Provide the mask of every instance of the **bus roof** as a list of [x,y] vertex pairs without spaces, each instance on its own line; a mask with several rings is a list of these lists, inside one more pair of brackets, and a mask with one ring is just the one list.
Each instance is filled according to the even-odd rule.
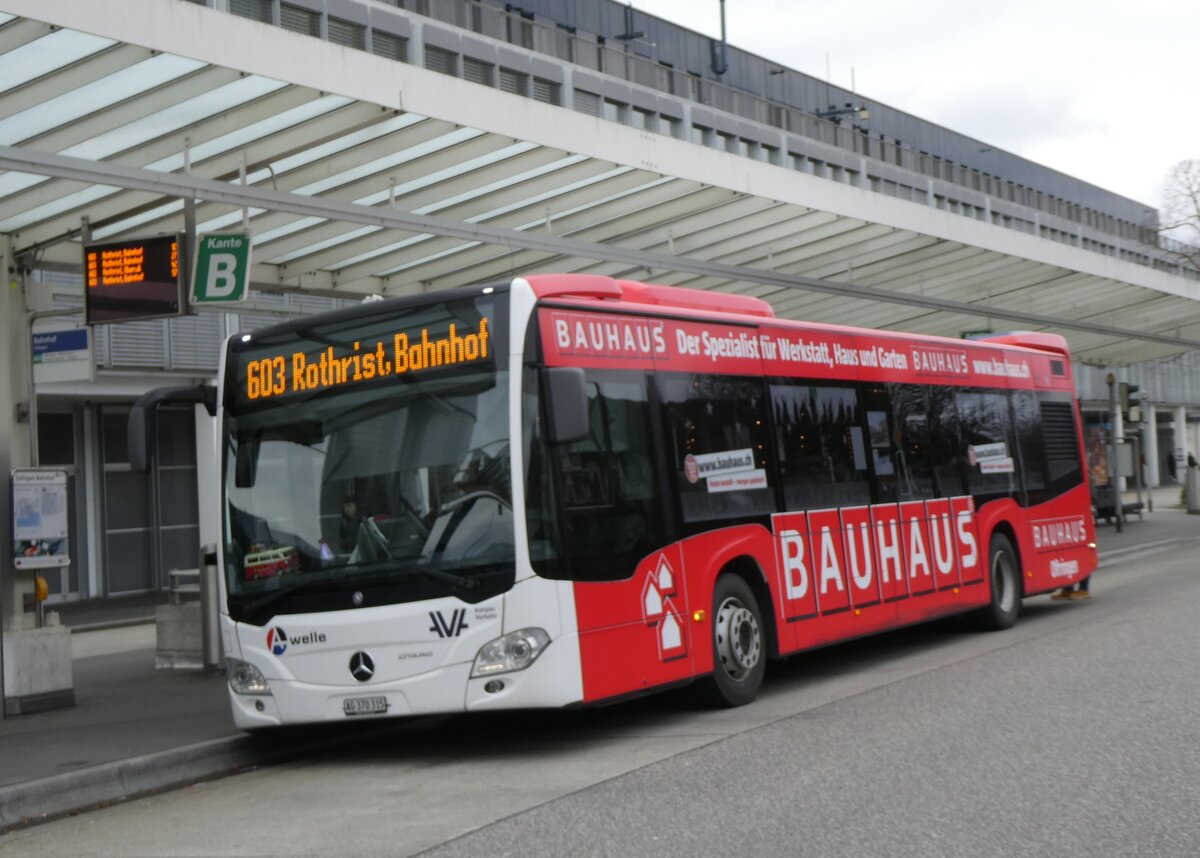
[[769,318],[776,317],[773,308],[766,301],[750,296],[616,279],[600,275],[556,274],[524,277],[539,299],[556,297],[569,298],[588,298],[600,300],[620,300],[633,303],[710,312],[729,313]]
[[[768,302],[751,296],[617,279],[602,275],[570,274],[545,274],[523,277],[539,299],[554,298],[623,302],[705,313],[717,313],[776,319],[775,311]],[[963,340],[974,344],[1022,348],[1069,357],[1069,348],[1065,338],[1057,334],[1015,331]],[[894,331],[883,331],[824,323],[778,319],[785,323],[791,322],[813,328],[831,331],[872,333],[943,342],[954,339],[934,335]]]

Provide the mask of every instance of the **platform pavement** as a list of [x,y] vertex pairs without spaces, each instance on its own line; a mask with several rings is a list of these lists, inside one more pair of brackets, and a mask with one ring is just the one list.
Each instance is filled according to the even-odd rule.
[[[74,624],[72,645],[76,706],[0,720],[0,830],[149,792],[220,776],[303,753],[308,749],[354,738],[366,725],[242,734],[234,727],[229,711],[223,675],[154,668],[154,625],[145,621],[153,612],[153,599],[144,599],[64,610],[68,624]],[[1101,562],[1092,587],[1097,598],[1103,598],[1104,567],[1129,560],[1130,555],[1200,539],[1200,515],[1189,515],[1181,505],[1177,487],[1155,491],[1155,512],[1132,517],[1120,533],[1109,523],[1096,528]]]

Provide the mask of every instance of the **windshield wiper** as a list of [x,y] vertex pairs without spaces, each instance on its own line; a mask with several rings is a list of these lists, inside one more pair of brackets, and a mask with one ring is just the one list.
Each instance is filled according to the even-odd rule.
[[425,566],[402,567],[389,559],[352,567],[342,567],[343,571],[352,568],[357,572],[372,571],[367,575],[348,574],[344,576],[297,583],[261,594],[241,606],[241,611],[252,616],[285,597],[301,593],[347,590],[366,584],[381,583],[394,576],[407,577],[415,575],[424,575],[453,585],[467,591],[478,589],[481,583],[476,579]]
[[325,589],[339,589],[340,581],[325,578],[320,580],[308,581],[301,581],[291,585],[263,593],[242,606],[242,610],[248,614],[253,614],[283,598],[297,593],[319,591]]
[[372,569],[379,570],[364,578],[350,579],[359,583],[364,581],[371,582],[377,582],[383,580],[396,573],[406,577],[413,575],[423,575],[470,590],[477,589],[480,585],[478,580],[424,565],[398,566],[393,561],[385,560],[356,566],[359,571]]

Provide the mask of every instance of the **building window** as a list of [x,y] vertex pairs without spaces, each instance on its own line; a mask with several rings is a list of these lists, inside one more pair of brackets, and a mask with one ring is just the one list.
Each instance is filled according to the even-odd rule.
[[603,118],[610,121],[621,122],[627,106],[621,102],[605,98],[603,104]]
[[656,114],[652,111],[645,110],[640,108],[634,107],[632,110],[632,125],[636,128],[646,130],[654,130],[656,126]]
[[495,65],[467,56],[463,56],[463,79],[489,87],[494,86],[495,78]]
[[365,49],[365,27],[357,24],[332,17],[328,21],[328,37],[329,41],[343,46],[361,50]]
[[232,14],[265,23],[272,23],[272,5],[271,0],[229,0],[229,10]]
[[284,29],[316,37],[320,37],[320,15],[309,10],[287,4],[280,4],[280,24]]
[[452,76],[457,76],[457,67],[458,55],[454,52],[428,44],[425,47],[425,69]]
[[407,45],[407,39],[377,30],[372,31],[372,52],[377,55],[401,62],[408,62]]
[[533,49],[533,22],[522,13],[511,12],[508,16],[508,29],[507,40],[511,43],[529,49]]
[[529,75],[525,73],[501,67],[499,79],[499,87],[502,91],[527,97],[529,93]]
[[598,117],[602,116],[601,99],[599,95],[582,90],[575,90],[574,97],[574,108],[579,112]]
[[534,76],[533,81],[533,99],[540,102],[561,106],[561,84],[540,78]]

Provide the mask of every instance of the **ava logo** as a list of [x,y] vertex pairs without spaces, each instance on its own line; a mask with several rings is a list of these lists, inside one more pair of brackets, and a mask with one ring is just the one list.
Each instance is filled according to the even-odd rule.
[[439,638],[454,637],[460,636],[465,628],[469,627],[466,621],[466,609],[457,609],[452,612],[448,621],[443,617],[442,612],[428,612],[432,623],[430,631],[436,633]]
[[672,597],[678,597],[674,573],[665,555],[661,555],[656,568],[648,573],[642,591],[642,605],[643,619],[646,625],[656,629],[660,659],[665,662],[684,657],[687,653],[683,632],[683,619],[675,605]]
[[277,626],[268,630],[267,637],[267,646],[272,652],[276,656],[282,655],[287,649],[287,636],[282,627]]

